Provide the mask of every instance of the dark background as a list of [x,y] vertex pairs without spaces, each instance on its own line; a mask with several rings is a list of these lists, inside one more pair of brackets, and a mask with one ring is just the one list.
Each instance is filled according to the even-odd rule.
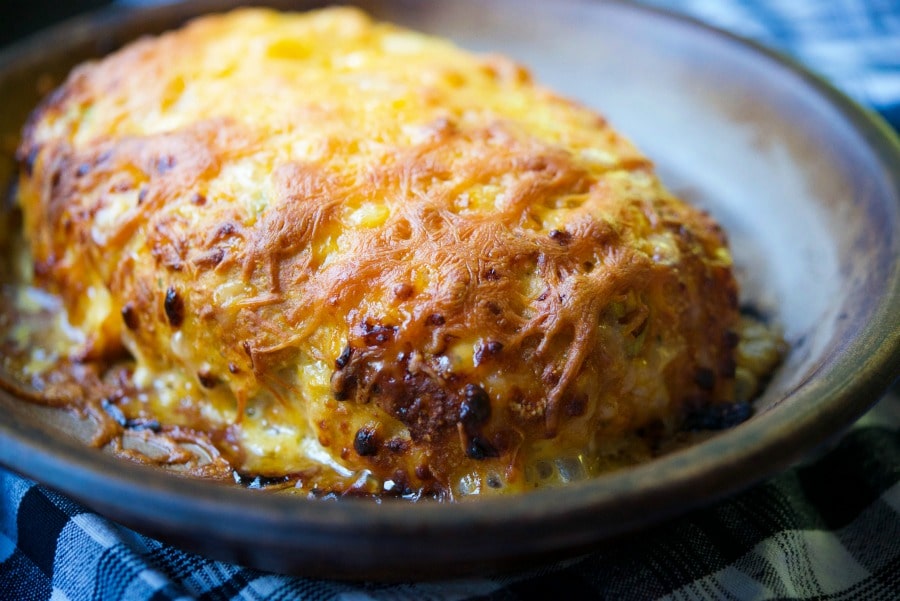
[[61,21],[78,13],[99,8],[112,2],[111,0],[0,0],[0,46],[4,46],[19,38],[24,37],[56,22]]

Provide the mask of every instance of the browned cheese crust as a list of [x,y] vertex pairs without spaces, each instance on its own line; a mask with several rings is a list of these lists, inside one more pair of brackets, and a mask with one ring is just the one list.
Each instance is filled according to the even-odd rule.
[[528,464],[563,457],[593,458],[628,433],[677,423],[685,408],[732,401],[738,295],[722,230],[710,217],[673,197],[660,185],[649,162],[595,113],[533,84],[526,70],[501,57],[476,57],[439,40],[371,21],[352,9],[334,9],[299,16],[249,10],[205,18],[173,33],[135,43],[101,61],[80,66],[33,115],[18,153],[23,165],[19,196],[34,262],[35,283],[62,297],[70,323],[86,336],[71,352],[71,360],[102,364],[129,354],[135,359],[131,385],[116,401],[124,413],[205,432],[238,471],[267,475],[304,474],[304,487],[427,490],[443,496],[495,486],[521,489]]

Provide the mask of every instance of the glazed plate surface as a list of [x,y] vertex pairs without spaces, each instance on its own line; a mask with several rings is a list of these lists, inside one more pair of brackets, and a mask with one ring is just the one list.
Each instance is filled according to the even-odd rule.
[[[529,66],[539,81],[600,111],[656,163],[663,180],[675,193],[712,211],[729,233],[746,300],[770,313],[784,328],[791,350],[747,422],[700,444],[642,465],[562,488],[542,490],[525,495],[452,504],[309,500],[184,478],[110,457],[84,444],[85,428],[70,415],[0,394],[0,464],[65,493],[112,519],[186,549],[268,570],[325,577],[403,579],[471,574],[520,566],[529,561],[575,553],[718,499],[771,475],[839,434],[876,401],[900,370],[900,143],[888,127],[820,80],[780,57],[693,22],[627,3],[578,0],[521,3],[514,0],[422,2],[399,0],[356,3],[378,18],[447,37],[470,50],[508,54]],[[112,10],[74,21],[6,50],[0,57],[0,129],[6,149],[13,148],[23,122],[49,81],[58,83],[77,62],[106,53],[143,34],[170,30],[194,15],[222,10],[235,3],[203,1],[135,11]],[[15,174],[10,156],[0,162],[0,184],[7,189]],[[322,3],[294,1],[279,6],[306,10]]]

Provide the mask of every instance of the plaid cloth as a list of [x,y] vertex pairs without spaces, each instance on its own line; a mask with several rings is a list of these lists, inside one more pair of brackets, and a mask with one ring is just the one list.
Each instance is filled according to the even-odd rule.
[[880,112],[896,129],[900,129],[900,2],[891,0],[641,0],[645,4],[674,10],[750,39],[792,56],[827,79],[859,102]]
[[[667,599],[900,599],[900,393],[894,391],[869,413],[827,454],[720,503],[585,556],[506,577],[420,584],[358,584],[286,577],[213,561],[169,547],[100,517],[63,496],[0,469],[0,599],[45,600],[117,599],[154,600],[306,599],[360,601],[368,599],[472,599],[509,600],[554,598]],[[900,4],[893,0],[850,1],[786,0],[687,0],[683,2],[644,0],[649,4],[673,8],[791,54],[900,127]]]

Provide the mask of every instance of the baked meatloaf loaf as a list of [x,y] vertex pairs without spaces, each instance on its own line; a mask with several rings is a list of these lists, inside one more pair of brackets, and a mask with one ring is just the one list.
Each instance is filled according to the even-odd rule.
[[676,430],[687,411],[733,403],[739,326],[738,294],[723,230],[707,215],[670,195],[655,175],[652,164],[596,113],[533,83],[526,69],[500,56],[475,56],[442,40],[371,20],[355,9],[335,8],[299,15],[249,9],[200,19],[177,31],[138,41],[102,60],[82,65],[32,115],[19,149],[22,171],[18,195],[33,264],[33,286],[60,297],[68,341],[38,388],[58,391],[73,405],[101,407],[118,425],[141,424],[154,436],[203,441],[225,473],[285,480],[304,492],[456,496],[513,490],[597,472],[631,443]]

